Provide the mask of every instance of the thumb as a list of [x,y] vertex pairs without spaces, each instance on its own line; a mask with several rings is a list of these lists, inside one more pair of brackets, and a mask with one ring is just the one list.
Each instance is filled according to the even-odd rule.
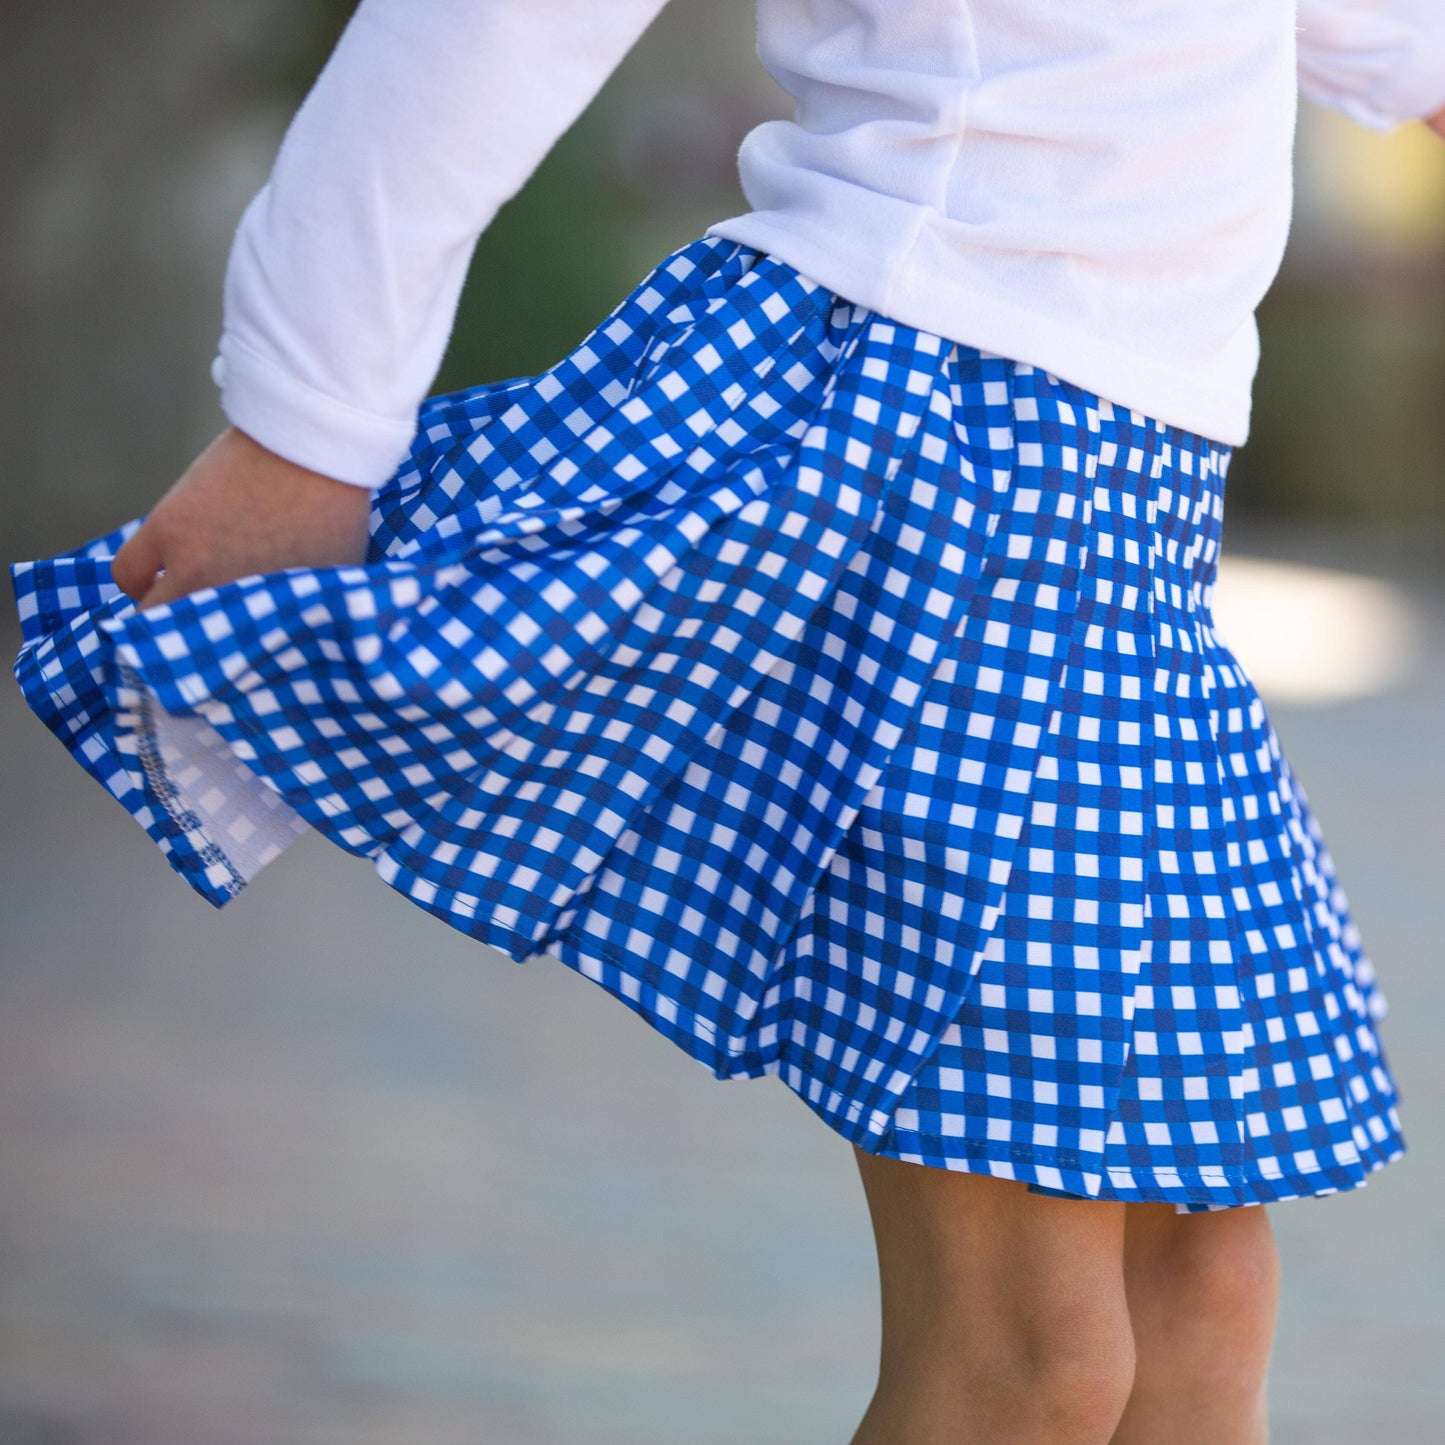
[[112,579],[122,592],[141,604],[163,563],[162,549],[155,530],[147,521],[117,550],[111,562]]

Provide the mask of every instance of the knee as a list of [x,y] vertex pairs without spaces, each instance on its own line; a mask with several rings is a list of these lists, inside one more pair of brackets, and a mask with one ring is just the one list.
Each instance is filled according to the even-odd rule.
[[974,1281],[968,1290],[946,1287],[912,1297],[908,1311],[885,1312],[883,1367],[875,1413],[888,1424],[859,1441],[911,1439],[968,1443],[1016,1439],[1066,1441],[1071,1445],[1107,1445],[1127,1405],[1135,1375],[1135,1343],[1123,1283],[1110,1268],[1068,1270],[1062,1267],[1045,1277],[1028,1270],[1006,1280]]
[[995,1311],[960,1332],[943,1319],[914,1320],[930,1342],[905,1358],[896,1355],[885,1367],[865,1431],[856,1436],[855,1445],[911,1439],[974,1445],[1003,1440],[1047,1440],[1079,1445],[1108,1445],[1128,1404],[1135,1372],[1134,1342],[1126,1311],[1070,1307],[1052,1311],[1036,1294],[1030,1307]]
[[1109,1441],[1130,1397],[1135,1371],[1135,1345],[1127,1311],[1112,1309],[1102,1302],[1100,1308],[1080,1309],[1077,1305],[1053,1315],[1037,1309],[1000,1330],[1001,1358],[995,1360],[996,1380],[1004,1386],[1017,1420],[1030,1422],[1030,1437],[1077,1442]]

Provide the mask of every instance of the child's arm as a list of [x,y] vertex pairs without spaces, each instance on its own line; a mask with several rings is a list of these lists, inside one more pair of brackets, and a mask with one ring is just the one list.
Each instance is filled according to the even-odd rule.
[[227,268],[223,333],[215,371],[230,428],[191,466],[114,558],[112,574],[125,593],[147,606],[246,575],[293,565],[338,565],[364,559],[371,490],[390,478],[412,440],[418,406],[437,371],[476,239],[596,93],[667,0],[363,0],[284,138],[271,178],[242,216]]
[[1298,77],[1301,92],[1313,100],[1340,111],[1369,128],[1386,131],[1408,121],[1427,119],[1437,130],[1445,126],[1445,0],[1298,0]]

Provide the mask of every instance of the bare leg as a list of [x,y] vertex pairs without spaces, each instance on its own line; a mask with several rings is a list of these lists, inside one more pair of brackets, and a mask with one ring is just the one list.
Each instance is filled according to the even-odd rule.
[[1129,1397],[1134,1369],[1133,1343],[1124,1284],[1125,1204],[1064,1199],[1030,1193],[1023,1183],[912,1164],[855,1150],[875,1231],[881,1284],[882,1338],[879,1384],[851,1445],[1108,1445]]
[[1171,1205],[1148,1203],[1126,1205],[1125,1281],[1136,1346],[1136,1369],[1133,1390],[1111,1445],[1266,1445],[1265,1379],[1277,1312],[1279,1262],[1271,1225],[1264,1205],[1193,1214],[1177,1214]]

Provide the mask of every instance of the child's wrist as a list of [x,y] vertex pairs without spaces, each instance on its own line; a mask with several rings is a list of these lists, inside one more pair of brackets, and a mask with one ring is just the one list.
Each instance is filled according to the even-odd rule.
[[367,494],[367,490],[304,466],[274,451],[237,426],[229,425],[219,438],[227,448],[250,472],[263,474],[269,480],[287,486],[304,486],[315,489],[319,483],[336,489]]

